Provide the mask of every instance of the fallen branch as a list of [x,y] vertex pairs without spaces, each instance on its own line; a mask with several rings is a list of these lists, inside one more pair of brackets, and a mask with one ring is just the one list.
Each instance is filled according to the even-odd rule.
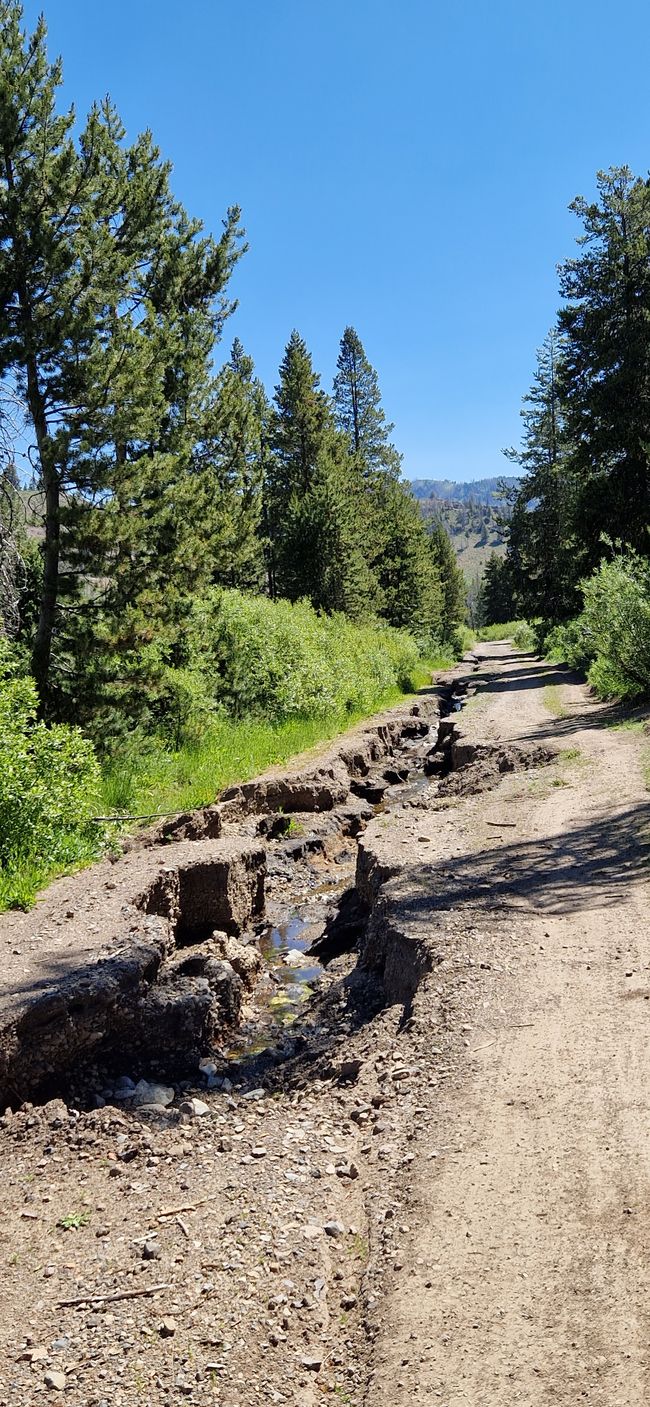
[[161,1210],[157,1215],[157,1221],[171,1216],[175,1217],[184,1212],[188,1212],[193,1211],[211,1199],[205,1196],[192,1203],[186,1203],[180,1206],[176,1206]]
[[187,814],[188,807],[182,811],[176,810],[161,812],[138,814],[114,814],[106,816],[96,816],[91,818],[93,822],[118,822],[136,820],[147,820],[159,818],[164,818],[168,816],[182,816]]
[[89,1292],[84,1295],[71,1299],[59,1301],[56,1307],[77,1307],[84,1304],[91,1303],[113,1302],[147,1296],[172,1288],[169,1283],[160,1283],[150,1286],[105,1294],[96,1294]]
[[516,828],[518,822],[508,821],[502,821],[486,820],[486,825],[501,828]]

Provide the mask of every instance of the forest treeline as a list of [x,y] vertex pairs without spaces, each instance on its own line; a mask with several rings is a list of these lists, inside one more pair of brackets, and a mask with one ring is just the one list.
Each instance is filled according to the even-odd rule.
[[[114,770],[126,756],[193,746],[226,718],[263,717],[279,726],[296,717],[339,720],[368,710],[416,677],[420,657],[455,649],[464,612],[464,587],[447,535],[439,524],[426,526],[402,475],[375,372],[353,327],[343,330],[331,395],[323,389],[302,336],[290,334],[271,399],[238,339],[220,368],[219,344],[234,306],[229,281],[247,246],[238,207],[228,208],[216,239],[173,196],[170,166],[147,131],[131,142],[110,99],[94,105],[84,122],[61,104],[62,67],[47,56],[45,23],[26,33],[19,0],[0,0],[0,428],[3,469],[0,485],[1,678],[4,780],[0,779],[0,867],[13,868],[31,825],[30,855],[66,829],[65,815],[84,814],[80,854],[95,840],[86,797],[98,794],[94,747]],[[69,778],[80,784],[43,824],[43,771],[54,740],[68,759]],[[20,488],[13,458],[29,453],[32,490]],[[140,793],[125,783],[123,769],[114,800],[123,807],[137,804]],[[21,789],[40,798],[40,819],[18,802]],[[84,737],[60,731],[79,726]]]
[[506,558],[492,558],[486,568],[482,594],[487,620],[498,621],[524,616],[535,622],[539,645],[556,656],[589,668],[589,678],[604,695],[630,697],[650,693],[650,179],[636,177],[627,166],[598,173],[596,200],[576,199],[571,207],[582,224],[577,253],[560,266],[561,309],[539,353],[533,385],[523,401],[523,443],[506,454],[522,470],[521,482],[504,490],[508,513]]

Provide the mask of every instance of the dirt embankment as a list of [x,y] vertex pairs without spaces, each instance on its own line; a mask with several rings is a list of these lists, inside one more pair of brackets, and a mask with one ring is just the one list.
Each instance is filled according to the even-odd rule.
[[134,844],[124,857],[53,885],[30,915],[7,915],[0,922],[4,964],[0,984],[0,1105],[59,1088],[66,1075],[91,1062],[130,1061],[159,1064],[161,1050],[168,1073],[192,1064],[238,1024],[246,991],[257,971],[232,942],[227,955],[223,941],[229,936],[252,944],[263,919],[269,861],[281,851],[289,861],[316,855],[334,857],[373,815],[372,808],[415,762],[414,746],[424,741],[427,754],[436,745],[439,704],[434,694],[416,704],[401,706],[355,730],[310,763],[229,789],[215,805],[169,822]]
[[[206,1026],[154,1026],[158,1050],[128,1035],[118,1071],[113,1031],[95,1048],[84,1035],[72,1062],[85,1068],[86,1113],[58,1101],[7,1116],[0,1137],[0,1172],[7,1190],[2,1245],[7,1270],[0,1403],[33,1406],[48,1391],[79,1407],[174,1401],[235,1407],[271,1402],[310,1407],[327,1395],[358,1407],[411,1402],[637,1405],[648,1398],[643,1126],[647,918],[642,825],[647,808],[633,734],[609,730],[611,719],[568,674],[494,645],[458,673],[453,689],[468,705],[438,722],[436,698],[357,733],[309,768],[296,775],[250,784],[118,862],[81,877],[53,887],[50,908],[16,921],[13,934],[47,932],[53,985],[66,987],[78,950],[64,947],[70,923],[96,956],[106,902],[118,925],[103,956],[109,965],[148,949],[160,955],[137,981],[141,1033],[149,999],[164,1000],[205,1002]],[[308,961],[302,997],[283,1024],[296,985],[286,969]],[[216,884],[214,863],[233,866]],[[549,685],[562,703],[548,712]]]

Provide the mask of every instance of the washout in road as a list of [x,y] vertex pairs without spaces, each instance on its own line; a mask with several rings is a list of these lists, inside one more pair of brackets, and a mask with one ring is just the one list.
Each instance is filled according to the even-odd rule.
[[[1,1403],[31,1404],[57,1394],[78,1407],[181,1401],[237,1407],[268,1401],[307,1407],[326,1399],[376,1407],[413,1403],[497,1407],[514,1402],[632,1407],[649,1399],[647,1054],[650,984],[647,926],[648,799],[642,770],[642,739],[568,673],[500,644],[485,646],[457,671],[455,690],[468,702],[437,726],[435,705],[423,699],[423,728],[398,731],[364,763],[358,746],[356,791],[314,816],[297,810],[295,825],[265,838],[259,812],[233,822],[239,846],[265,847],[266,907],[240,919],[240,935],[222,937],[221,961],[249,981],[237,992],[239,1029],[200,1074],[133,1063],[120,1073],[97,1064],[94,1096],[87,1049],[56,1099],[7,1114],[0,1135],[0,1174],[4,1180]],[[57,910],[40,908],[28,919],[5,917],[0,935],[10,953],[24,928],[58,930]],[[92,872],[61,883],[62,921],[94,884]],[[320,963],[299,992],[304,933],[321,938]],[[245,971],[261,941],[270,974]],[[167,964],[188,963],[196,926]],[[158,1095],[128,1094],[143,1072]],[[102,938],[101,885],[91,920]],[[104,897],[112,915],[119,863]],[[268,1053],[276,1012],[287,1019]]]

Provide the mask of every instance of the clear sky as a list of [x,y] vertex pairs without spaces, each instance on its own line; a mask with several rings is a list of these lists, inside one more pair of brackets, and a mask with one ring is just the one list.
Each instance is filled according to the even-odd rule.
[[[52,51],[65,59],[65,96],[81,111],[109,91],[131,135],[148,125],[174,166],[174,189],[190,211],[217,233],[227,204],[240,203],[250,245],[232,283],[241,306],[225,330],[225,345],[238,333],[271,391],[284,345],[294,325],[306,339],[326,388],[330,389],[341,331],[354,324],[375,367],[407,475],[466,479],[508,471],[499,450],[517,438],[519,402],[531,379],[535,351],[557,309],[557,262],[572,252],[578,224],[566,207],[576,193],[591,195],[597,168],[626,163],[644,176],[650,164],[649,40],[650,8],[644,0],[315,0],[44,0]],[[31,27],[43,5],[27,0],[24,16]]]

